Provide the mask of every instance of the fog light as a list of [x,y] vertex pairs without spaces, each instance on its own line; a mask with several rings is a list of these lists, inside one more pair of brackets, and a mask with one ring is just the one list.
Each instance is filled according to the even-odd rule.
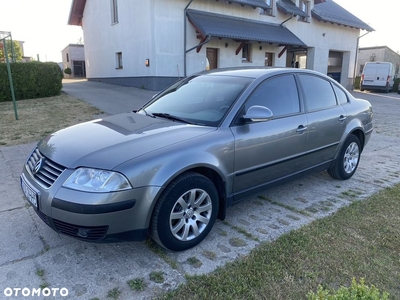
[[88,236],[88,232],[89,234],[90,229],[78,228],[78,230],[77,235],[83,238],[87,238]]

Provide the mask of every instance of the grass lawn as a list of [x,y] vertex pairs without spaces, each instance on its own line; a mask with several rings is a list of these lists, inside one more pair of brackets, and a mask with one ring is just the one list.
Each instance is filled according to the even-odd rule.
[[13,104],[12,102],[0,102],[0,146],[7,146],[37,141],[49,134],[66,127],[82,122],[98,118],[98,115],[103,112],[91,106],[80,100],[63,93],[61,95],[53,97],[24,100],[17,101],[18,120],[15,119]]
[[309,225],[285,235],[273,242],[263,244],[248,255],[208,275],[188,277],[188,283],[162,297],[167,299],[306,299],[309,291],[317,292],[318,285],[335,290],[342,286],[349,286],[353,278],[359,279],[364,278],[367,286],[375,285],[381,292],[386,291],[390,293],[390,299],[400,299],[400,185],[384,190],[365,201],[357,202],[340,210],[332,216],[316,221]]

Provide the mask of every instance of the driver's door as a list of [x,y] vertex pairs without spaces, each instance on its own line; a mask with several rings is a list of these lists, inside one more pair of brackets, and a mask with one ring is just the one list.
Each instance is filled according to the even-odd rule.
[[238,194],[260,187],[294,173],[305,168],[303,157],[307,149],[307,117],[300,102],[296,82],[293,75],[285,75],[266,80],[257,87],[245,104],[244,111],[254,105],[258,105],[268,107],[274,115],[271,120],[258,122],[245,122],[239,120],[231,129],[235,139],[235,173],[233,193]]

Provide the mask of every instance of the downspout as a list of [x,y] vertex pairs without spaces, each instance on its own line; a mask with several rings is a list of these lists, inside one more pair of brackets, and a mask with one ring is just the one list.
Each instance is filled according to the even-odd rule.
[[280,25],[281,26],[285,23],[292,19],[294,16],[292,13],[291,17],[282,22]]
[[184,77],[188,76],[187,75],[187,58],[186,54],[188,51],[186,50],[187,34],[187,27],[186,16],[186,12],[188,8],[194,0],[190,0],[189,2],[184,9]]
[[353,77],[353,91],[355,87],[356,70],[357,66],[358,55],[359,49],[358,51],[359,46],[359,42],[360,38],[364,37],[365,36],[371,32],[369,31],[363,35],[358,37],[357,39],[356,50],[355,60]]

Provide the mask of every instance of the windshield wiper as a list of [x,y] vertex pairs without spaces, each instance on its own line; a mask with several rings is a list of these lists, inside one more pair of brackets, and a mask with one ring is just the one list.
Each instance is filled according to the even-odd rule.
[[144,112],[146,116],[148,116],[154,118],[156,117],[151,113],[147,112],[144,108],[139,109]]
[[195,124],[191,122],[182,118],[166,113],[152,113],[153,116],[160,117],[168,119],[175,121],[178,121],[183,122],[189,124]]

